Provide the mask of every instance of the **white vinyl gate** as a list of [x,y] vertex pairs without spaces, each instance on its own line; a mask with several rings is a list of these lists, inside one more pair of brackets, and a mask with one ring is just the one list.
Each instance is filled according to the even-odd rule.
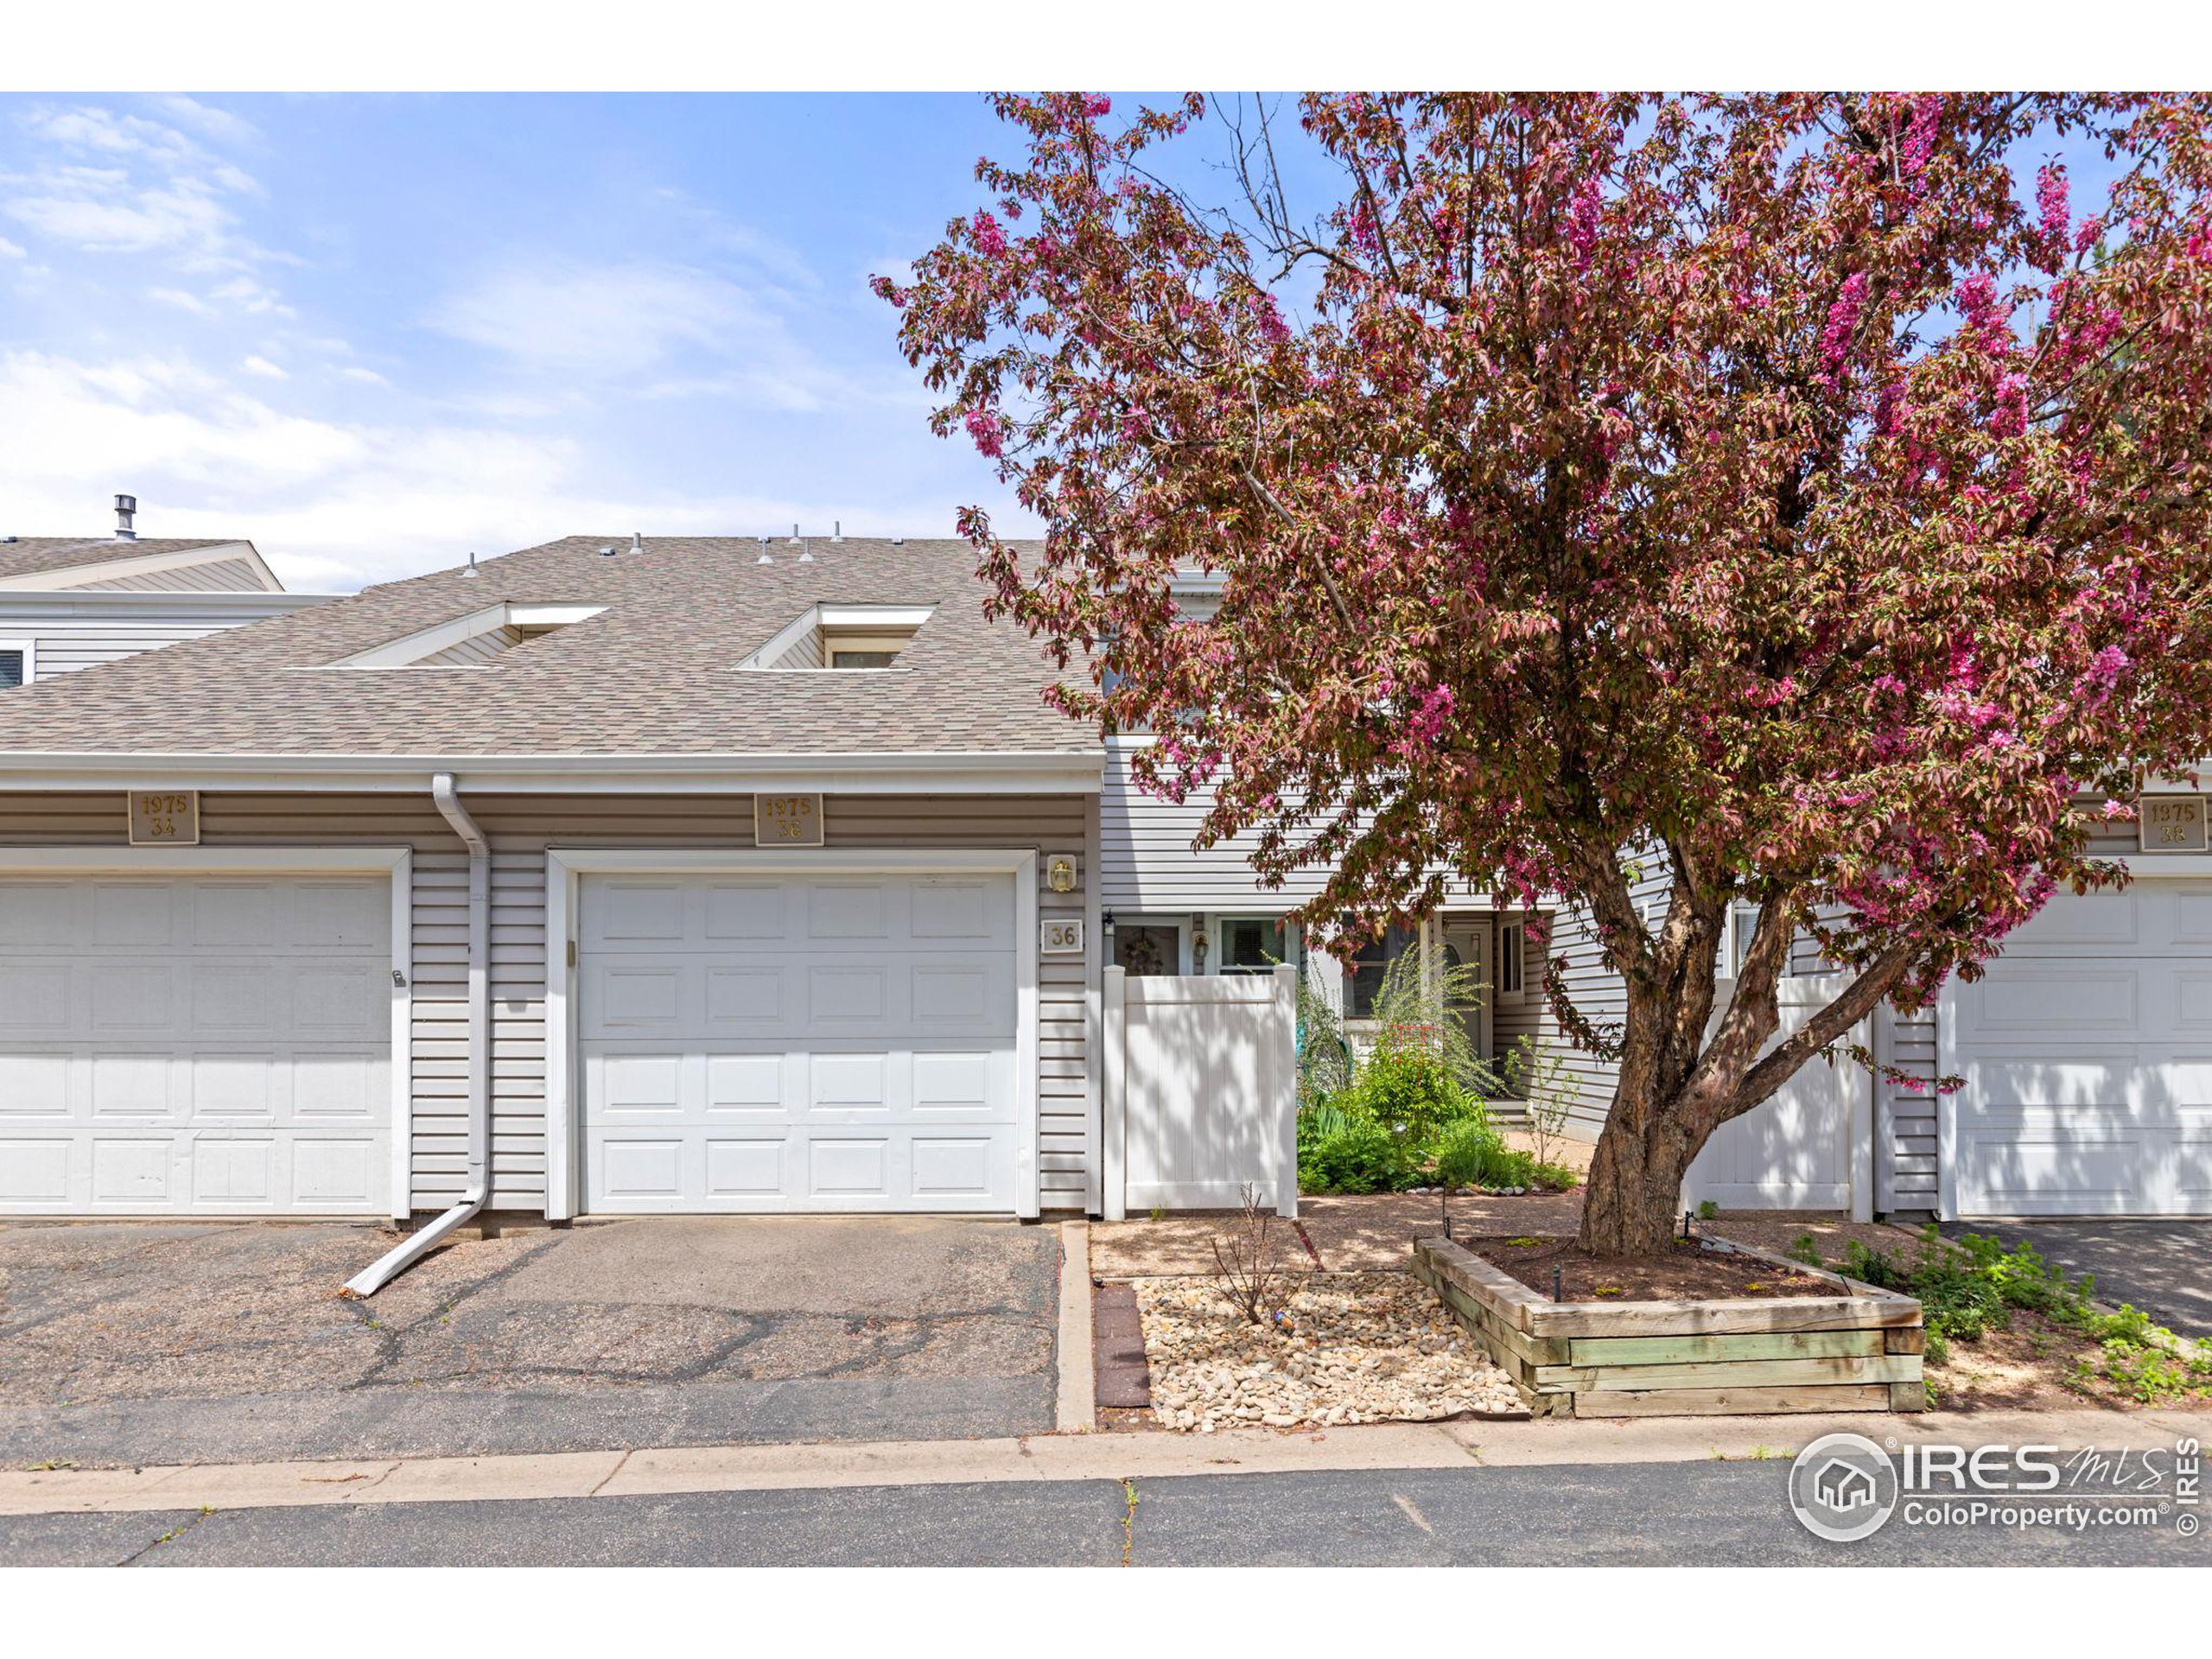
[[[1684,1203],[1690,1207],[1709,1198],[1724,1209],[1847,1211],[1860,1220],[1872,1217],[1872,1079],[1863,1065],[1840,1055],[1832,1063],[1817,1056],[1806,1064],[1770,1099],[1719,1128],[1700,1151],[1684,1181]],[[1769,1049],[1801,1027],[1807,1018],[1833,1000],[1848,982],[1840,975],[1786,976],[1777,987],[1781,1022]],[[1866,1044],[1870,1026],[1862,1020],[1848,1039]]]
[[1117,966],[1104,970],[1105,1207],[1109,1220],[1135,1210],[1234,1208],[1249,1183],[1263,1203],[1286,1217],[1296,1216],[1295,969],[1285,965],[1265,974],[1207,976],[1131,976]]

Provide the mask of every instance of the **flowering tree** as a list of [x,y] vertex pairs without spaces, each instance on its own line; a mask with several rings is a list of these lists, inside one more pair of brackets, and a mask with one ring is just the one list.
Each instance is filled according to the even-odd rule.
[[[901,344],[938,397],[938,431],[964,430],[1048,528],[1040,554],[1007,544],[975,509],[963,518],[1005,613],[1110,674],[1058,694],[1071,713],[1164,734],[1138,762],[1144,783],[1171,794],[1215,783],[1207,839],[1255,830],[1262,878],[1320,863],[1335,873],[1304,918],[1330,940],[1420,912],[1457,880],[1529,904],[1554,891],[1587,908],[1627,994],[1625,1022],[1599,1029],[1546,976],[1554,1009],[1573,1039],[1618,1060],[1618,1089],[1592,1168],[1582,1242],[1601,1252],[1666,1249],[1684,1170],[1712,1133],[1830,1050],[1885,997],[1910,1008],[1977,965],[2055,889],[2125,880],[2085,850],[2095,807],[2212,748],[2212,105],[2202,99],[1866,94],[1674,98],[1492,95],[1308,97],[1298,140],[1334,168],[1338,200],[1311,220],[1293,214],[1274,161],[1283,134],[1225,114],[1234,200],[1210,208],[1168,181],[1205,104],[1116,118],[1100,97],[1002,98],[1027,156],[978,168],[992,198],[880,293],[901,309]],[[1778,1045],[1777,982],[1801,934],[1845,973],[1842,992]],[[1733,998],[1716,1014],[1717,950],[1732,902],[1758,908]],[[1192,568],[1222,578],[1218,614],[1179,618],[1170,583]],[[1663,918],[1640,914],[1630,887],[1638,861],[1671,878]],[[2095,202],[2075,203],[2061,147],[2103,178]]]

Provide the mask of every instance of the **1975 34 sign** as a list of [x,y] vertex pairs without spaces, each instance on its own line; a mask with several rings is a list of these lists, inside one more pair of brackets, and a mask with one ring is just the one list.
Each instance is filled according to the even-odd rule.
[[200,842],[199,797],[196,791],[134,791],[129,792],[129,842],[134,846],[196,846]]

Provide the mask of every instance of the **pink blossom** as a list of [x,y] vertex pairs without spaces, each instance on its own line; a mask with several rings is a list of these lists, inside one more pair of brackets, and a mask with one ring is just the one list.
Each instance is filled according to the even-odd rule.
[[1940,96],[1924,93],[1915,100],[1912,115],[1899,150],[1900,169],[1908,177],[1916,179],[1933,155],[1942,105]]
[[2088,671],[2090,679],[2107,689],[2113,687],[2123,671],[2131,665],[2131,660],[2126,652],[2116,645],[2103,647],[2092,660]]
[[2038,173],[2037,196],[2042,231],[2056,245],[2063,245],[2068,239],[2070,220],[2068,178],[2063,165],[2045,165]]
[[1112,106],[1111,98],[1099,92],[1084,95],[1082,105],[1082,110],[1084,116],[1094,119],[1104,117],[1110,112]]
[[1868,280],[1865,271],[1853,271],[1843,283],[1838,297],[1831,308],[1819,340],[1822,381],[1832,385],[1850,353],[1868,286]]
[[998,416],[988,410],[972,410],[965,417],[965,427],[979,452],[987,457],[998,458],[1003,451],[1004,429]]
[[989,257],[999,257],[1006,252],[1007,245],[998,223],[989,213],[979,211],[974,215],[971,230],[971,239],[978,251]]
[[1586,270],[1590,264],[1597,240],[1601,198],[1599,182],[1593,178],[1585,180],[1576,189],[1570,206],[1566,238],[1573,253],[1577,270]]

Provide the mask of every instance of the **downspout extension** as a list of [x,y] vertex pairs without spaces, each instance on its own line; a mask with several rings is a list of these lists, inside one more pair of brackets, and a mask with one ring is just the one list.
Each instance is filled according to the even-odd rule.
[[[344,1294],[359,1299],[371,1296],[448,1236],[478,1215],[488,1197],[490,1155],[489,844],[460,799],[451,772],[439,772],[431,780],[433,802],[468,851],[467,1056],[467,1135],[465,1189],[459,1202],[345,1284]],[[406,1064],[405,1056],[394,1056],[394,1064]]]

